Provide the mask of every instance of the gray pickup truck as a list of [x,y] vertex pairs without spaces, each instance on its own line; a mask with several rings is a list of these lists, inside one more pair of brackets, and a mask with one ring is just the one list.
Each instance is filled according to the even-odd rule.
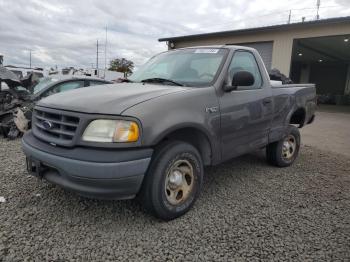
[[22,139],[22,146],[26,156],[27,169],[32,174],[86,197],[109,199],[127,199],[137,197],[146,209],[157,217],[166,220],[174,219],[188,211],[198,197],[203,180],[204,166],[216,165],[235,157],[265,147],[268,162],[281,168],[291,165],[297,157],[300,145],[300,135],[298,129],[313,121],[316,104],[315,86],[311,84],[303,85],[285,85],[272,83],[257,51],[251,48],[236,46],[210,46],[188,48],[168,51],[155,56],[123,83],[74,90],[54,95],[41,100],[35,107],[32,122],[32,131],[27,132]]

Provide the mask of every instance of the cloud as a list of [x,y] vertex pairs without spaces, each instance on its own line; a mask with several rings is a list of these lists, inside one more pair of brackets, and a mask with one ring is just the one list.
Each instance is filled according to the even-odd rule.
[[[29,49],[32,49],[32,65],[49,67],[57,65],[61,67],[67,66],[88,67],[96,63],[96,40],[99,39],[100,47],[100,57],[99,64],[104,66],[104,56],[105,26],[108,26],[107,60],[117,57],[123,57],[133,60],[138,67],[153,55],[166,49],[165,43],[159,43],[157,38],[240,28],[283,23],[287,21],[289,9],[293,9],[292,16],[292,21],[300,21],[302,16],[306,16],[308,20],[315,16],[315,9],[309,9],[315,6],[315,0],[295,0],[291,1],[269,0],[268,3],[264,0],[247,1],[243,0],[177,0],[171,1],[153,0],[133,1],[121,0],[117,1],[109,0],[100,1],[96,0],[63,0],[59,1],[39,0],[20,0],[14,1],[0,0],[0,53],[5,54],[5,64],[29,65]],[[321,8],[321,18],[345,15],[349,14],[350,4],[349,0],[322,0],[322,6],[330,8]]]

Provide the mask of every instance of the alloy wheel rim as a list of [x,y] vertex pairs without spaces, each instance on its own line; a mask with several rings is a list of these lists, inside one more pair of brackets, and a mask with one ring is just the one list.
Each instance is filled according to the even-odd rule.
[[165,194],[167,199],[170,204],[175,205],[182,203],[188,199],[193,189],[194,181],[194,175],[193,168],[190,162],[186,160],[178,160],[173,163],[168,172],[165,181]]

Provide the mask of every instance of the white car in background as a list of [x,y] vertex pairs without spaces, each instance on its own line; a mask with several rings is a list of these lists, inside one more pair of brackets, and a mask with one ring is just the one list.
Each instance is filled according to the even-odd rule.
[[4,67],[16,74],[19,78],[23,78],[27,76],[28,75],[33,72],[33,73],[36,78],[41,78],[48,75],[49,74],[42,69],[34,68],[17,67],[13,66],[6,66]]

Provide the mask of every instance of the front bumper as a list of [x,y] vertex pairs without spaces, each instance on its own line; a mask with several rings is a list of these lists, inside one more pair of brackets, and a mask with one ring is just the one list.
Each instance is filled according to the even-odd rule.
[[[34,137],[31,130],[24,135],[22,142],[22,148],[27,158],[27,165],[29,164],[29,170],[32,175],[38,176],[52,183],[87,197],[105,199],[124,199],[133,198],[139,191],[145,174],[149,165],[153,151],[152,149],[99,149],[79,147],[70,149],[66,148],[53,146]],[[31,164],[35,162],[35,169]]]

